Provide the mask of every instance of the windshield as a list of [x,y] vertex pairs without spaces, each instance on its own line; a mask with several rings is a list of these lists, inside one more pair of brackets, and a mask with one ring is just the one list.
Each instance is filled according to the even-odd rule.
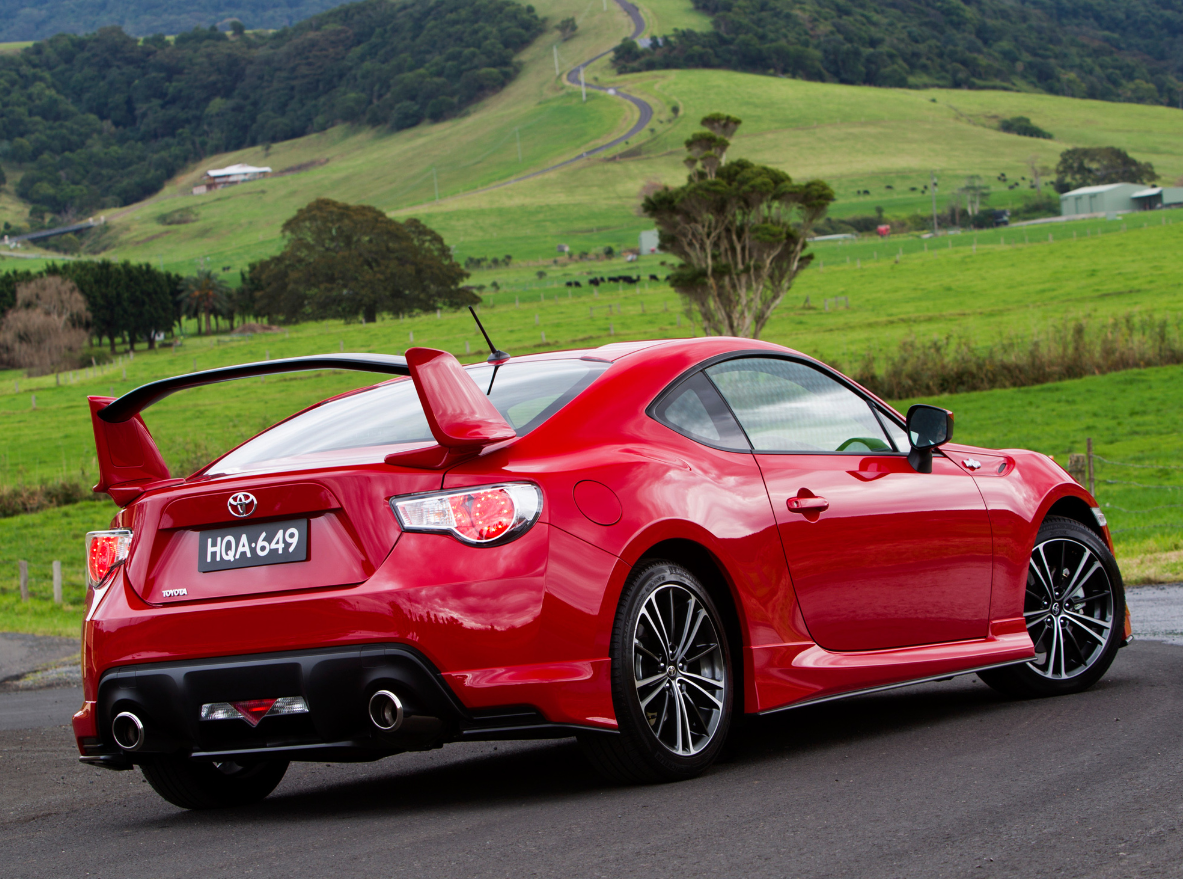
[[[222,475],[262,469],[291,469],[308,466],[328,466],[382,460],[385,447],[400,444],[434,442],[415,387],[409,378],[383,384],[312,408],[260,434],[212,465],[206,475]],[[519,436],[529,434],[590,384],[611,364],[573,359],[509,363],[498,367],[483,365],[465,369]]]

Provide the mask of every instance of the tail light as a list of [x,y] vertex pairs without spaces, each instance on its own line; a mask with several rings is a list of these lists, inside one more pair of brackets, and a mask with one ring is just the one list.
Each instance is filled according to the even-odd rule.
[[101,588],[113,569],[124,562],[128,556],[133,533],[131,530],[92,531],[86,534],[87,578],[87,586],[92,589]]
[[507,483],[390,499],[391,506],[404,531],[449,533],[457,539],[471,545],[495,545],[512,541],[527,531],[538,519],[542,510],[542,494],[537,486],[527,483]]

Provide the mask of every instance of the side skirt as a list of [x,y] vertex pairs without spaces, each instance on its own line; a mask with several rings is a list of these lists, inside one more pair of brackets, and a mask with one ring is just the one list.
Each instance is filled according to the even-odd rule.
[[943,673],[910,680],[881,685],[813,698],[809,698],[783,706],[756,712],[758,717],[818,704],[933,682],[951,680],[957,677],[1008,666],[1023,664],[1031,660],[1021,659],[987,665],[950,673]]

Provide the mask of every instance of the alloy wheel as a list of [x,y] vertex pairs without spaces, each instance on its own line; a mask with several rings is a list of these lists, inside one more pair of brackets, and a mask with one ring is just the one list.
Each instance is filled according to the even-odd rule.
[[718,629],[708,610],[692,591],[676,583],[665,583],[654,590],[645,601],[637,618],[632,641],[635,693],[650,730],[665,749],[680,756],[689,756],[699,753],[710,744],[722,720],[727,684],[724,656]]
[[1024,615],[1028,631],[1035,646],[1036,656],[1027,666],[1047,679],[1066,680],[1082,674],[1104,655],[1114,621],[1113,586],[1102,562],[1090,548],[1075,539],[1053,538],[1039,544],[1033,549],[1028,570]]

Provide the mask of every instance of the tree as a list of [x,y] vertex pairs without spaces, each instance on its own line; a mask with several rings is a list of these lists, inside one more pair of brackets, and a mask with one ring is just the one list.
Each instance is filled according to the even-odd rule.
[[250,271],[256,311],[293,321],[316,316],[375,322],[380,311],[400,315],[442,307],[458,307],[479,302],[479,297],[459,285],[469,274],[457,265],[442,237],[414,218],[400,223],[372,206],[345,204],[321,197],[305,206],[282,226],[287,245],[279,255],[252,265]]
[[1152,183],[1159,178],[1151,163],[1139,162],[1117,147],[1089,147],[1068,149],[1061,153],[1056,169],[1055,189],[1062,193],[1081,187],[1114,183]]
[[85,300],[74,283],[59,276],[38,277],[16,287],[16,304],[5,316],[0,326],[0,358],[35,375],[45,374],[68,365],[86,343],[89,335],[86,327],[90,317]]
[[574,17],[563,18],[558,24],[557,28],[563,41],[567,41],[573,37],[577,31],[578,25]]
[[715,112],[701,120],[704,129],[686,140],[688,183],[676,189],[666,187],[644,199],[643,211],[657,223],[661,250],[683,260],[671,274],[670,284],[699,313],[705,329],[711,333],[758,338],[772,312],[783,299],[797,275],[813,258],[804,253],[809,233],[834,200],[834,191],[819,179],[798,184],[780,170],[741,159],[726,162],[726,154],[741,119]]
[[229,290],[228,285],[207,268],[201,268],[194,275],[186,278],[179,296],[183,315],[191,317],[197,317],[199,332],[201,323],[200,318],[204,315],[206,335],[211,333],[211,315],[223,313],[227,306]]

